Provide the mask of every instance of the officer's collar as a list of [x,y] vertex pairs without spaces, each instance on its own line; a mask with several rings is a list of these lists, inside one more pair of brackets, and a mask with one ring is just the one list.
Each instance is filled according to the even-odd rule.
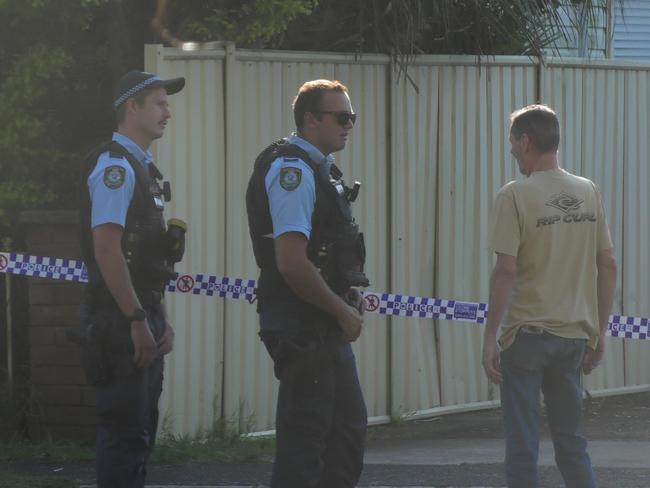
[[146,168],[149,163],[153,161],[153,157],[150,151],[146,151],[141,148],[132,140],[128,137],[124,135],[114,131],[113,135],[112,140],[120,144],[130,153]]
[[324,163],[327,165],[328,169],[334,161],[334,156],[331,154],[325,155],[317,148],[312,144],[306,140],[294,133],[292,133],[287,139],[288,143],[298,146],[306,152],[310,158],[320,166],[320,165]]

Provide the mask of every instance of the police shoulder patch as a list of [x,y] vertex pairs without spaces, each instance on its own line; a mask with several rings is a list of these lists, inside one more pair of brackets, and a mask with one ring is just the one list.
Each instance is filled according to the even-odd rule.
[[299,186],[301,182],[302,170],[296,167],[283,167],[280,172],[280,184],[283,189],[287,191],[293,191]]
[[114,165],[106,168],[104,171],[103,181],[105,186],[110,189],[115,189],[119,188],[124,184],[126,171],[124,167],[116,165]]

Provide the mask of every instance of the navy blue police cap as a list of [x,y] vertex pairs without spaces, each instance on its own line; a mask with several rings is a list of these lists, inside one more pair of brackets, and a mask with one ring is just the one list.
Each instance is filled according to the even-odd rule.
[[177,78],[166,80],[161,79],[157,75],[137,70],[132,70],[125,74],[116,84],[114,95],[113,108],[118,109],[125,101],[146,89],[161,87],[165,88],[167,94],[172,95],[182,90],[185,84],[185,78]]

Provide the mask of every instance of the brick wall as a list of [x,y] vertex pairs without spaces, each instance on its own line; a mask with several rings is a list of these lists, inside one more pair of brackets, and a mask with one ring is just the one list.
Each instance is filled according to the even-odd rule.
[[[84,285],[52,280],[29,278],[28,283],[29,307],[29,346],[30,390],[29,409],[30,431],[35,438],[60,440],[64,439],[89,440],[94,436],[95,425],[94,390],[86,385],[83,371],[80,366],[79,348],[66,339],[65,330],[78,324],[78,309]],[[80,259],[77,216],[76,212],[50,211],[31,211],[22,213],[21,219],[24,229],[27,253],[33,255]]]

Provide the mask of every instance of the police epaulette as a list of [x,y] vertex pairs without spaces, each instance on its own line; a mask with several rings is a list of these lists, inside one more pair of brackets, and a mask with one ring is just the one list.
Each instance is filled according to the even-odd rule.
[[116,152],[109,151],[109,158],[111,159],[120,160],[120,161],[125,159],[125,157],[123,155]]

